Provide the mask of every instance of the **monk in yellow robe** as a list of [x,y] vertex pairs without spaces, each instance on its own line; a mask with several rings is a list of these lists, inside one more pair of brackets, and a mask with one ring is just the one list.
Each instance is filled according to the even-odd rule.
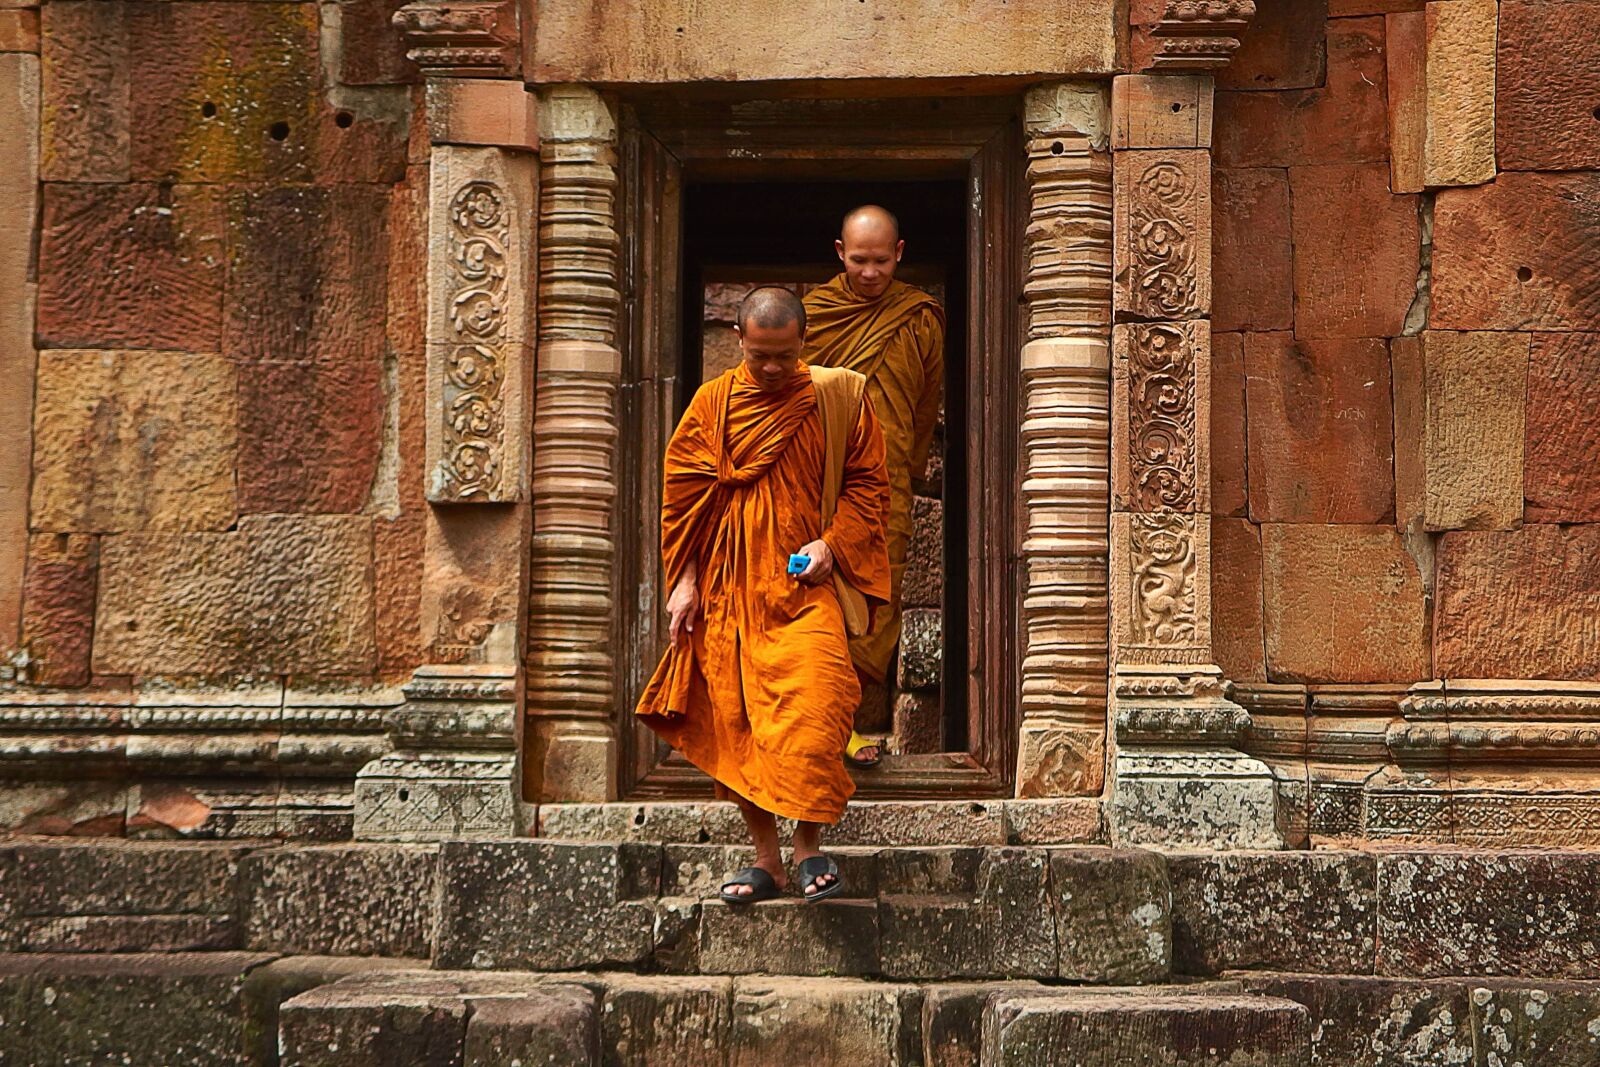
[[[847,214],[835,250],[845,270],[805,296],[808,323],[805,357],[811,365],[850,368],[867,377],[867,391],[884,431],[891,496],[887,530],[892,592],[887,610],[877,613],[872,632],[851,640],[852,659],[863,678],[883,684],[900,637],[902,580],[912,525],[913,481],[924,477],[943,391],[945,311],[933,297],[893,277],[905,250],[896,218],[882,206],[866,205]],[[861,766],[877,763],[879,746],[853,732],[846,751]]]
[[[636,711],[653,730],[715,780],[718,797],[738,803],[756,846],[756,866],[737,873],[722,888],[722,899],[739,904],[776,896],[787,885],[774,816],[795,819],[794,854],[807,900],[833,895],[842,888],[835,863],[819,852],[821,826],[838,822],[855,787],[841,761],[861,692],[847,646],[845,600],[859,600],[866,614],[889,600],[890,580],[884,526],[889,494],[882,432],[858,378],[848,419],[838,417],[831,384],[848,375],[819,369],[817,383],[801,358],[806,316],[799,299],[787,290],[765,286],[747,295],[737,315],[742,362],[698,390],[666,449],[661,543],[671,645],[645,690]],[[830,460],[838,471],[830,492],[823,474]],[[791,554],[807,557],[802,570],[790,574]]]

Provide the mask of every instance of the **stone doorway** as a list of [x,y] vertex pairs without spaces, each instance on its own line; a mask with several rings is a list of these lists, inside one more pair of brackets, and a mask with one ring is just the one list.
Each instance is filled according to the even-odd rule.
[[1016,449],[1022,166],[1018,99],[977,98],[882,101],[757,101],[695,105],[642,101],[620,109],[619,223],[623,242],[617,602],[629,606],[617,619],[620,793],[637,798],[708,794],[707,780],[627,717],[664,644],[658,552],[659,461],[667,439],[694,389],[737,359],[729,305],[749,284],[815,285],[837,273],[831,246],[842,213],[861,202],[883,202],[900,216],[909,247],[900,278],[935,291],[948,315],[942,466],[918,490],[917,525],[909,560],[901,662],[884,690],[869,693],[857,722],[862,731],[894,736],[883,767],[857,776],[862,796],[913,797],[1010,793],[1016,746]]

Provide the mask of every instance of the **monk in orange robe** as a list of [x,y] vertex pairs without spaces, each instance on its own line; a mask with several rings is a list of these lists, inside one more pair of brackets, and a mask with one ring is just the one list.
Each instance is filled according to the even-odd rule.
[[[944,369],[944,310],[932,296],[893,277],[905,250],[896,218],[882,206],[866,205],[847,214],[834,247],[845,271],[805,296],[808,325],[805,356],[810,365],[851,368],[867,377],[867,392],[884,430],[891,495],[887,530],[892,592],[887,610],[877,612],[872,632],[851,640],[852,659],[863,678],[883,684],[900,637],[902,580],[912,525],[913,481],[924,477],[941,400]],[[879,746],[853,732],[846,752],[862,767],[878,761]]]
[[[742,362],[699,389],[670,441],[665,458],[661,545],[672,643],[647,686],[636,711],[653,730],[715,780],[718,797],[738,803],[756,846],[756,866],[737,873],[723,886],[722,899],[739,904],[777,895],[786,885],[774,816],[796,819],[793,848],[807,899],[820,899],[842,889],[836,865],[819,851],[821,826],[839,821],[854,787],[841,759],[861,692],[846,642],[846,603],[859,601],[866,616],[889,600],[890,580],[884,526],[889,494],[882,435],[862,381],[854,381],[856,401],[846,420],[830,398],[842,372],[812,372],[801,359],[806,315],[796,295],[768,286],[749,293],[738,314]],[[788,573],[791,553],[810,560],[797,575]],[[825,484],[825,466],[831,460],[838,471],[831,491]]]

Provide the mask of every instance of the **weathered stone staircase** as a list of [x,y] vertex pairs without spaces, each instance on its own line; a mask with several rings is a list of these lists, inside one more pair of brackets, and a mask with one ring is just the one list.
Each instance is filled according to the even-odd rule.
[[861,804],[835,847],[849,892],[817,905],[790,898],[736,911],[713,899],[720,878],[748,861],[725,809],[695,804],[546,809],[538,840],[308,845],[236,842],[12,841],[0,850],[0,1065],[136,1064],[363,1065],[845,1065],[849,1067],[1111,1065],[1594,1067],[1600,1056],[1600,853],[1435,850],[1159,854],[1097,845],[1097,824],[1058,810]]

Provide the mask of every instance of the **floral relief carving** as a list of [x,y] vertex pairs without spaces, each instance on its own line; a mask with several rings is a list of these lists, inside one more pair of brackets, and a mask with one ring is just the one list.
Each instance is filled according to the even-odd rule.
[[489,181],[471,181],[460,189],[451,201],[449,258],[455,277],[448,315],[457,340],[446,359],[443,398],[445,444],[440,473],[446,499],[493,498],[500,487],[504,430],[503,398],[506,280],[506,253],[510,223],[501,191]]
[[1130,616],[1131,635],[1135,644],[1165,646],[1192,644],[1198,635],[1197,558],[1190,516],[1172,511],[1153,514],[1133,514],[1130,518],[1130,559],[1132,572]]
[[1130,235],[1132,260],[1136,275],[1132,296],[1136,313],[1149,318],[1180,318],[1193,310],[1197,303],[1197,264],[1195,260],[1195,178],[1175,160],[1165,159],[1150,163],[1138,177]]
[[1138,510],[1151,511],[1158,509],[1193,510],[1196,499],[1195,427],[1196,415],[1196,374],[1194,346],[1183,324],[1157,323],[1135,327],[1130,331],[1129,388],[1129,447],[1133,496]]

